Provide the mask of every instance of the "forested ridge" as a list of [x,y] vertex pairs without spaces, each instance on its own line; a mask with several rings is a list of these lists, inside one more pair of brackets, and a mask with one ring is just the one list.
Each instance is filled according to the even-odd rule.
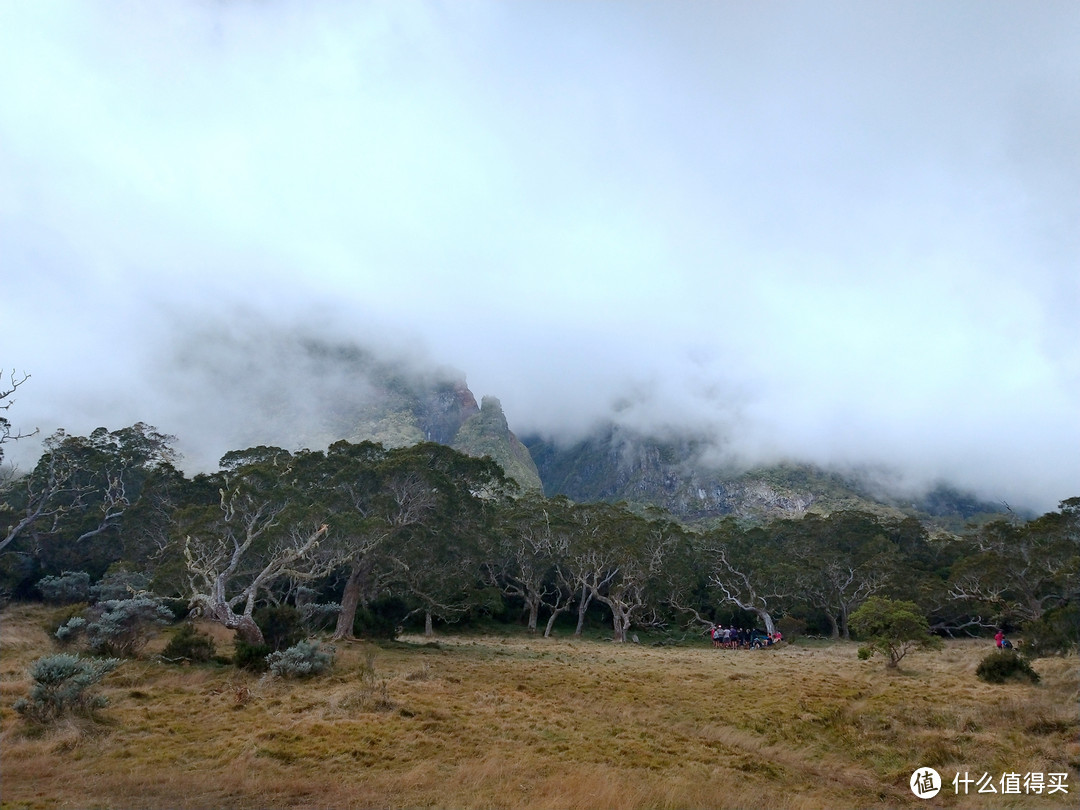
[[635,628],[659,628],[672,635],[700,632],[714,622],[848,638],[850,614],[874,595],[914,602],[938,635],[981,634],[1000,626],[1064,648],[1076,643],[1080,590],[1080,498],[1069,498],[1056,510],[1028,521],[1012,515],[953,533],[932,531],[918,519],[851,510],[753,522],[729,517],[703,526],[685,526],[664,510],[603,502],[582,503],[523,490],[490,457],[475,458],[431,441],[393,449],[374,442],[336,442],[323,452],[262,446],[228,452],[215,472],[187,476],[176,467],[175,439],[141,423],[119,430],[99,429],[84,437],[58,432],[45,441],[45,452],[32,471],[4,479],[0,515],[0,585],[6,599],[40,599],[42,582],[135,583],[129,590],[150,594],[227,626],[252,645],[266,641],[255,617],[259,608],[287,606],[325,619],[337,637],[393,633],[406,625],[432,632],[440,624],[481,621],[521,622],[536,633],[579,632],[585,623],[607,622],[616,641],[631,640]]

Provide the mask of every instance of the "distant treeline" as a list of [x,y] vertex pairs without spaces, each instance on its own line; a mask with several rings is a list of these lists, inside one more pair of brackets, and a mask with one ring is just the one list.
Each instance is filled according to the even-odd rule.
[[0,590],[7,599],[40,599],[42,579],[53,584],[72,571],[89,582],[129,580],[160,597],[171,597],[259,644],[263,632],[252,616],[264,605],[321,606],[338,636],[396,632],[403,626],[486,620],[521,621],[537,633],[604,618],[619,642],[635,627],[663,627],[680,634],[719,623],[848,637],[850,614],[871,595],[914,601],[938,634],[980,634],[997,627],[1026,633],[1052,652],[1076,644],[1080,617],[1080,497],[1034,520],[1002,519],[960,533],[932,535],[917,518],[892,519],[854,510],[751,525],[729,519],[704,529],[684,525],[660,510],[635,510],[622,503],[580,503],[523,492],[491,458],[474,458],[433,442],[389,450],[380,444],[337,442],[324,452],[261,447],[227,453],[217,472],[186,477],[175,465],[174,439],[141,422],[126,429],[72,436],[60,431],[46,440],[44,453],[32,472],[0,481]]

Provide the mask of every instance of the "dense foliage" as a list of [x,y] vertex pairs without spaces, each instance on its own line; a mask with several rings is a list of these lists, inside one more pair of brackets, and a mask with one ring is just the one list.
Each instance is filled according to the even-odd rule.
[[[330,621],[338,638],[360,633],[391,635],[406,625],[432,632],[437,623],[519,619],[531,630],[551,634],[562,622],[579,632],[591,622],[607,621],[617,642],[629,639],[633,627],[655,626],[683,633],[718,622],[773,631],[777,626],[836,637],[850,637],[861,607],[899,599],[920,632],[981,634],[996,626],[1030,637],[1031,649],[1047,655],[1075,647],[1080,587],[1080,497],[1033,521],[999,520],[956,534],[932,534],[918,520],[847,510],[757,523],[728,518],[704,528],[682,525],[660,510],[636,510],[623,503],[579,503],[522,491],[491,458],[474,458],[434,442],[390,449],[378,444],[339,442],[321,452],[259,447],[227,453],[216,472],[186,477],[173,466],[172,439],[144,424],[118,431],[96,430],[88,438],[56,433],[33,471],[4,485],[1,519],[0,588],[11,595],[63,601],[98,600],[67,632],[86,631],[94,623],[110,630],[96,648],[125,656],[135,650],[154,619],[131,600],[155,597],[181,600],[197,614],[235,630],[244,651],[236,656],[251,663],[298,643],[309,630],[302,622]],[[139,630],[122,639],[120,629],[128,617]],[[884,639],[881,629],[865,630],[868,638]]]

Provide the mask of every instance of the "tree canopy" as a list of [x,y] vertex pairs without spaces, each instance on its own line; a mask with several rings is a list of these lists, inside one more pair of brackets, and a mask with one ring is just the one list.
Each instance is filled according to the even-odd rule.
[[1080,497],[1035,520],[990,522],[957,535],[933,535],[918,520],[851,511],[751,523],[730,518],[705,527],[680,524],[660,510],[643,510],[624,503],[580,503],[521,490],[496,462],[428,442],[397,448],[341,441],[320,452],[261,446],[227,452],[214,472],[187,477],[175,467],[174,439],[141,422],[125,429],[95,429],[88,437],[54,433],[35,469],[7,484],[0,519],[0,587],[12,595],[32,595],[38,580],[81,570],[94,582],[118,568],[144,573],[158,595],[177,598],[256,643],[262,637],[254,617],[257,606],[317,602],[336,613],[335,636],[350,637],[368,618],[393,605],[385,619],[394,626],[417,621],[429,634],[437,624],[492,616],[550,634],[565,617],[579,634],[588,622],[609,624],[614,641],[626,641],[635,627],[667,628],[670,633],[723,620],[772,632],[782,617],[831,637],[881,633],[865,625],[872,606],[898,599],[914,622],[936,633],[981,633],[993,626],[1029,627],[1068,640],[1066,625],[1080,601]]

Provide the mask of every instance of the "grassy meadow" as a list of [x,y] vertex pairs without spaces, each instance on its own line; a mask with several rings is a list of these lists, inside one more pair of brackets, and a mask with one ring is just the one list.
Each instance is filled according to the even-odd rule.
[[[617,645],[598,639],[536,638],[519,633],[441,634],[433,644],[414,636],[379,645],[362,642],[340,644],[333,674],[309,681],[281,681],[218,665],[176,666],[153,659],[169,630],[142,655],[109,675],[100,690],[110,701],[96,722],[70,719],[44,731],[29,728],[11,704],[30,689],[26,668],[36,657],[56,651],[45,630],[50,608],[15,604],[0,613],[0,802],[3,808],[412,808],[862,808],[866,807],[1051,808],[1080,805],[1077,657],[1039,660],[1040,685],[987,685],[974,676],[992,641],[950,641],[942,651],[912,654],[890,673],[879,659],[859,661],[854,643],[804,642],[761,651],[716,651],[703,640],[676,645]],[[955,795],[949,783],[936,798],[924,802],[912,795],[907,782],[916,766],[934,766],[950,784],[954,774],[1068,772],[1068,795]],[[231,652],[226,631],[213,627],[221,652]]]

